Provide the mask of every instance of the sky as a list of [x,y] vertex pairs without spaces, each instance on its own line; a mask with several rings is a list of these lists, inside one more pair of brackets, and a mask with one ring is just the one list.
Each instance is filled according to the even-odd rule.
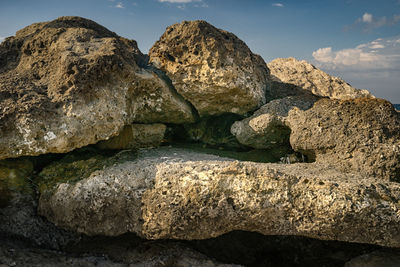
[[400,103],[400,0],[244,0],[0,0],[0,41],[6,37],[14,35],[16,31],[32,23],[52,20],[60,16],[79,16],[91,19],[124,37],[136,40],[142,52],[146,54],[153,44],[162,34],[167,26],[185,20],[205,20],[217,27],[232,32],[245,42],[253,52],[262,56],[267,63],[277,57],[294,57],[301,60],[306,60],[332,75],[339,76],[356,88],[367,89],[377,97],[384,98],[394,103]]

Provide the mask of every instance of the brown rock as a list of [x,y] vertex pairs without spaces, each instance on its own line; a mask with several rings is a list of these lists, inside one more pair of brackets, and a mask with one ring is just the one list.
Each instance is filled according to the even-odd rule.
[[137,47],[136,42],[121,37],[92,21],[77,17],[62,17],[53,21],[33,24],[17,32],[15,37],[8,38],[0,44],[0,159],[25,155],[36,155],[44,153],[62,153],[106,139],[118,133],[124,125],[133,122],[166,122],[175,123],[190,122],[194,120],[191,108],[156,71],[144,68],[144,57]]
[[177,91],[187,100],[192,103],[201,116],[210,115],[217,115],[228,112],[242,114],[255,109],[265,102],[265,91],[269,75],[269,71],[261,57],[252,53],[245,43],[239,39],[234,34],[218,29],[204,21],[184,21],[184,22],[170,26],[157,42],[153,46],[149,51],[150,60],[155,66],[161,68],[170,78]]
[[323,99],[316,102],[312,108],[305,111],[298,109],[293,109],[289,112],[288,121],[291,131],[290,142],[294,150],[299,151],[318,162],[330,164],[345,172],[356,172],[366,176],[384,180],[400,181],[400,116],[389,102],[381,99],[362,98],[350,100],[335,100]]
[[337,99],[347,99],[363,97],[374,97],[366,90],[361,90],[353,87],[340,78],[332,76],[318,69],[314,66],[304,60],[300,61],[292,57],[290,58],[278,58],[267,64],[271,72],[271,76],[273,80],[290,84],[292,84],[309,91],[316,95]]
[[163,139],[167,127],[163,124],[132,124],[124,127],[118,136],[112,137],[110,140],[101,141],[96,145],[101,149],[133,149],[140,148],[155,147],[159,146]]

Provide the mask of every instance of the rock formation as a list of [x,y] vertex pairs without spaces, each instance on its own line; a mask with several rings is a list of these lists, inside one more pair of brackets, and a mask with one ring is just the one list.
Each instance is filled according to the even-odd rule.
[[368,177],[373,177],[384,180],[400,181],[400,116],[389,102],[381,99],[361,98],[350,100],[335,100],[323,99],[315,103],[313,107],[305,111],[298,109],[292,109],[289,113],[288,124],[291,130],[290,143],[294,150],[299,151],[318,162],[330,164],[344,172],[356,172]]
[[0,159],[17,156],[67,152],[79,147],[92,144],[118,134],[124,125],[133,122],[159,122],[178,123],[195,121],[191,108],[156,71],[144,68],[144,57],[137,47],[136,42],[120,37],[92,21],[77,17],[62,17],[51,22],[37,23],[18,31],[15,37],[8,38],[0,44]]
[[[65,182],[48,188],[41,194],[39,212],[57,225],[72,230],[92,235],[118,235],[128,232],[133,232],[150,239],[202,239],[214,237],[235,230],[255,231],[267,235],[299,235],[322,239],[376,244],[394,247],[400,247],[400,240],[398,236],[400,219],[398,215],[399,210],[400,184],[391,182],[386,182],[379,178],[365,178],[358,175],[341,173],[330,167],[319,164],[294,164],[293,165],[241,162],[177,149],[161,148],[133,153],[124,151],[102,162],[82,180],[78,181],[74,174],[69,178],[75,182]],[[58,172],[56,167],[50,172]]]
[[164,138],[166,127],[164,124],[132,124],[124,127],[118,136],[113,137],[109,140],[101,141],[96,145],[102,149],[132,149],[153,147],[157,147],[160,145]]
[[149,54],[151,63],[165,71],[177,91],[187,100],[192,103],[201,116],[222,114],[227,112],[241,114],[254,110],[265,102],[265,92],[269,75],[269,71],[261,57],[252,53],[245,43],[239,39],[234,34],[218,29],[204,21],[184,21],[184,22],[170,26],[150,50]]
[[316,95],[323,96],[335,99],[349,99],[363,97],[374,97],[366,90],[362,90],[354,88],[343,80],[337,77],[332,76],[318,69],[314,66],[304,60],[300,61],[293,58],[278,58],[267,64],[270,70],[272,79],[275,81],[293,84],[311,92]]
[[[53,21],[34,24],[23,29],[0,44],[0,237],[0,265],[66,264],[112,266],[225,266],[217,261],[249,265],[278,265],[283,261],[293,265],[349,265],[398,262],[400,245],[400,115],[389,102],[379,99],[317,69],[306,62],[293,59],[278,59],[269,63],[273,79],[265,62],[234,35],[202,21],[183,22],[169,27],[146,56],[140,52],[135,41],[123,38],[90,20],[77,17],[62,17]],[[245,248],[250,242],[256,246],[250,254]],[[220,248],[234,251],[225,255]],[[382,250],[376,246],[390,247]]]
[[232,133],[240,143],[258,149],[271,149],[284,146],[289,146],[289,137],[291,131],[287,124],[287,117],[290,110],[296,107],[302,110],[306,110],[312,107],[312,106],[319,98],[313,95],[304,95],[300,96],[290,96],[283,98],[274,100],[264,105],[251,116],[241,121],[237,121],[232,125],[231,130]]

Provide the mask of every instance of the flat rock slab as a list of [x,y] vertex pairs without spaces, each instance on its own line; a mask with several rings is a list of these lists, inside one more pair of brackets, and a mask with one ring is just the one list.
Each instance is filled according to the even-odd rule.
[[343,174],[322,164],[279,164],[244,162],[172,148],[151,149],[137,152],[124,151],[108,159],[115,163],[106,165],[92,172],[89,177],[74,183],[62,183],[53,188],[42,192],[39,203],[39,213],[61,227],[90,235],[118,235],[128,232],[132,232],[149,239],[204,239],[214,237],[235,230],[255,231],[267,235],[297,235],[321,239],[375,244],[393,247],[400,247],[400,184],[373,178],[364,178],[356,174]]

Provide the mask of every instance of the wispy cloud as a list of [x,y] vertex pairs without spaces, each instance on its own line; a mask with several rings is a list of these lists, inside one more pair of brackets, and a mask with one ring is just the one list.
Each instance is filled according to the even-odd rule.
[[385,98],[395,103],[400,103],[400,92],[399,88],[400,80],[400,35],[389,38],[380,38],[370,42],[359,45],[353,48],[349,48],[336,51],[331,47],[320,48],[313,52],[314,64],[318,67],[330,73],[341,77],[350,82],[356,87],[369,89],[376,96]]
[[116,8],[120,8],[123,9],[124,7],[123,3],[122,2],[118,2],[115,6]]
[[183,10],[187,7],[185,6],[192,3],[195,4],[191,6],[198,8],[208,8],[209,6],[202,0],[158,0],[159,2],[164,3],[177,4],[176,7],[182,10]]
[[358,29],[356,28],[361,29],[365,32],[369,32],[375,29],[380,28],[386,26],[391,26],[396,24],[400,22],[400,14],[396,14],[390,17],[383,16],[381,17],[376,17],[372,14],[367,12],[365,12],[362,16],[355,21],[352,25],[345,26],[345,30]]
[[199,0],[159,0],[159,2],[163,2],[174,3],[188,3],[195,2],[199,2]]
[[312,53],[313,58],[317,61],[318,64],[326,69],[351,71],[370,70],[400,70],[400,36],[389,38],[384,39],[380,38],[367,43],[358,45],[357,47],[333,51],[332,47],[320,48]]
[[277,7],[283,7],[285,6],[281,3],[273,3],[272,6]]

